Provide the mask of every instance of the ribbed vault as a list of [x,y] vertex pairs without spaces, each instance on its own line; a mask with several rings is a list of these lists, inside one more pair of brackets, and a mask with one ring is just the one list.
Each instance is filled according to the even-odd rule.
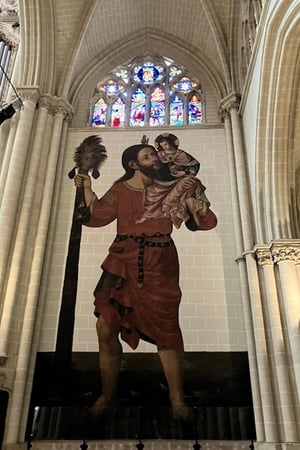
[[171,58],[183,66],[204,83],[211,82],[211,89],[218,101],[234,89],[232,85],[230,61],[233,57],[229,49],[232,34],[231,30],[236,27],[238,16],[232,17],[233,6],[237,0],[229,0],[221,2],[217,0],[189,0],[188,4],[179,0],[154,0],[150,3],[146,0],[127,0],[123,2],[116,0],[101,2],[94,0],[50,0],[46,2],[35,0],[20,0],[20,18],[23,46],[19,63],[19,74],[16,83],[20,85],[38,85],[41,93],[49,93],[77,104],[81,95],[91,92],[97,82],[119,64],[125,63],[134,57],[153,53]]

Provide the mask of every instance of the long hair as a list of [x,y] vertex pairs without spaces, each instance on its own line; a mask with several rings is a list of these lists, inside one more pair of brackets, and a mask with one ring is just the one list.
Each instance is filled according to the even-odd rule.
[[145,148],[150,148],[156,152],[156,150],[152,145],[144,144],[136,144],[131,146],[124,150],[121,161],[122,163],[122,167],[124,168],[125,172],[122,177],[121,177],[114,182],[117,183],[131,179],[134,176],[135,170],[129,166],[130,161],[132,161],[137,162],[138,158],[138,155],[141,150]]

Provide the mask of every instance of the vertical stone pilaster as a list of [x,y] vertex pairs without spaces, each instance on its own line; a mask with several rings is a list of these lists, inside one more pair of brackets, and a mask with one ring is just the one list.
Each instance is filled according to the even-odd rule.
[[278,280],[280,292],[279,299],[279,305],[282,319],[283,336],[288,356],[289,375],[291,384],[291,388],[297,423],[298,439],[300,439],[300,332],[299,328],[300,310],[300,281],[299,277],[300,257],[300,240],[288,240],[286,241],[274,241],[271,246],[272,257],[278,269]]
[[[24,176],[24,180],[25,190],[20,215],[17,220],[17,227],[16,236],[14,244],[14,251],[12,255],[12,260],[7,275],[7,284],[5,292],[5,299],[3,309],[3,321],[1,324],[0,338],[1,342],[1,350],[3,354],[7,354],[7,349],[11,327],[12,316],[15,309],[16,296],[19,288],[20,279],[24,270],[24,259],[26,248],[30,240],[30,236],[31,220],[35,196],[37,175],[40,163],[40,154],[43,136],[36,134],[33,142],[31,155],[27,173]],[[43,108],[37,112],[37,119],[36,124],[38,130],[46,127],[48,115],[47,109]],[[35,209],[38,209],[37,204]]]
[[[17,220],[18,212],[20,206],[19,202],[22,197],[25,175],[24,171],[28,158],[31,153],[30,144],[31,132],[34,120],[36,106],[39,95],[38,89],[34,87],[19,90],[23,100],[24,108],[21,112],[13,145],[9,168],[5,182],[5,189],[3,196],[1,208],[0,229],[1,240],[0,255],[0,298],[3,297],[3,290],[8,268],[8,263],[11,249],[14,244],[14,233]],[[10,306],[5,305],[8,307],[3,309],[1,318],[0,329],[0,334],[4,330],[4,336],[0,335],[0,356],[6,359],[6,330],[7,328],[6,323],[10,321]]]
[[244,250],[252,249],[254,242],[252,228],[251,216],[249,200],[249,194],[248,177],[246,169],[246,163],[244,153],[244,149],[241,120],[238,111],[240,102],[240,98],[237,94],[232,93],[221,101],[221,109],[228,112],[231,118],[232,132],[234,156],[236,173],[237,185],[239,198],[240,214],[242,222],[242,230],[243,234]]
[[263,422],[259,425],[264,431],[264,436],[262,440],[258,435],[256,439],[270,442],[279,440],[276,416],[275,417],[274,400],[272,390],[271,378],[266,339],[266,334],[262,308],[261,288],[259,280],[256,261],[253,252],[247,252],[245,255],[247,268],[247,272],[251,302],[251,310],[255,351],[256,369],[257,385],[255,386],[256,394],[259,398],[258,403],[261,407],[261,417]]
[[[39,293],[49,229],[50,217],[52,213],[53,194],[56,181],[57,164],[60,156],[62,134],[66,138],[65,128],[71,113],[70,108],[62,99],[49,96],[42,96],[39,102],[39,119],[36,124],[36,131],[32,159],[32,180],[28,180],[26,196],[28,200],[34,201],[40,206],[35,205],[39,210],[38,219],[34,225],[35,229],[33,246],[34,250],[27,287],[26,305],[24,311],[24,318],[20,335],[20,339],[15,371],[15,376],[8,415],[7,436],[7,442],[16,442],[20,435],[20,440],[24,440],[25,425],[21,418],[27,416],[28,400],[24,401],[26,394],[26,388],[32,374],[29,374],[30,360],[36,350],[33,346],[33,336],[39,326],[36,322],[36,312],[39,299]],[[48,162],[43,167],[44,181],[41,191],[38,196],[33,193],[37,186],[33,179],[36,179],[39,168],[38,161],[34,158],[40,153],[41,149],[45,149],[44,159]],[[45,140],[45,131],[49,127],[49,145]],[[29,227],[31,221],[25,222]],[[24,216],[28,217],[25,211]]]
[[280,441],[292,442],[297,440],[297,428],[294,408],[292,391],[288,371],[288,363],[287,354],[285,350],[283,334],[281,323],[281,318],[278,300],[278,294],[274,270],[274,261],[269,247],[256,247],[256,254],[257,261],[261,269],[261,289],[263,293],[262,298],[262,306],[264,314],[264,319],[268,353],[268,358],[270,362],[271,382],[272,383],[276,417]]
[[[250,371],[250,376],[252,389],[252,393],[257,439],[261,440],[265,440],[265,433],[261,398],[259,384],[257,361],[253,328],[251,308],[248,284],[245,258],[237,258],[239,269],[243,306],[244,319],[246,331]],[[239,199],[238,187],[233,140],[231,118],[227,110],[221,109],[220,112],[224,121],[229,168],[231,190],[232,194],[232,205],[237,253],[242,256],[244,250],[243,234]]]
[[[221,101],[220,112],[224,121],[229,165],[229,169],[232,191],[232,201],[237,251],[239,255],[242,255],[246,249],[253,246],[250,215],[248,201],[248,190],[240,119],[238,113],[240,97],[233,93]],[[238,260],[243,300],[243,308],[248,348],[251,383],[257,439],[263,441],[267,438],[275,438],[277,435],[265,428],[266,418],[274,424],[274,420],[272,406],[267,405],[263,401],[261,393],[261,385],[267,378],[266,386],[269,386],[269,374],[262,375],[259,371],[258,366],[261,366],[262,354],[260,351],[257,355],[257,348],[255,334],[262,332],[256,329],[257,323],[253,321],[253,296],[256,301],[254,303],[260,305],[260,298],[257,277],[256,264],[252,262],[253,256],[249,255],[248,258],[239,257]],[[249,282],[249,270],[251,279]],[[264,334],[261,339],[264,341]],[[261,311],[259,317],[262,318]],[[256,279],[256,283],[252,279]]]

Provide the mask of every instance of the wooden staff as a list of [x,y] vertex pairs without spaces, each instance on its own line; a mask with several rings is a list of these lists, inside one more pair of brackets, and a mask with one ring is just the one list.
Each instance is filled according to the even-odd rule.
[[[69,368],[71,364],[76,301],[78,277],[78,269],[82,228],[82,224],[88,222],[90,217],[89,207],[85,204],[84,191],[83,187],[77,187],[76,192],[71,230],[70,234],[68,252],[66,264],[63,290],[57,335],[54,364],[54,368],[59,369]],[[107,155],[106,150],[102,143],[102,139],[97,135],[86,137],[76,150],[74,156],[75,167],[70,171],[68,175],[71,179],[75,177],[77,171],[82,174],[87,174],[91,172],[94,179],[100,176],[99,168],[106,159]]]

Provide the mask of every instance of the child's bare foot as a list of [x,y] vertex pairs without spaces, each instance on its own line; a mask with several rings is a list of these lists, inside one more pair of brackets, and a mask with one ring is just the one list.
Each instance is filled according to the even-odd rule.
[[197,225],[198,227],[200,223],[199,221],[199,218],[196,209],[196,204],[193,198],[191,197],[187,198],[185,200],[187,207],[192,216],[194,220]]

